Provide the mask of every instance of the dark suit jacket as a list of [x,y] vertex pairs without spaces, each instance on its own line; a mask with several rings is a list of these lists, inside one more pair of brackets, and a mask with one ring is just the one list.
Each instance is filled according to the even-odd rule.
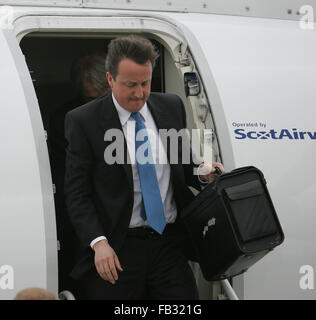
[[[65,125],[65,132],[68,143],[66,162],[65,189],[66,201],[70,218],[80,241],[78,245],[80,249],[78,262],[72,272],[72,277],[78,278],[94,265],[94,253],[90,246],[90,242],[98,236],[105,235],[111,246],[117,254],[124,241],[131,217],[134,199],[132,170],[130,164],[107,164],[104,159],[104,151],[111,142],[104,140],[105,131],[114,128],[122,130],[121,123],[110,93],[67,113]],[[178,96],[170,94],[152,93],[147,102],[158,129],[173,129],[180,130],[186,127],[186,115],[182,101]],[[197,177],[193,175],[193,167],[192,163],[185,165],[181,164],[171,164],[171,177],[174,188],[174,195],[178,211],[177,224],[181,225],[181,209],[195,197],[187,186],[192,186],[199,190],[199,183]],[[180,142],[178,150],[180,160],[182,149]],[[127,156],[127,145],[124,139],[124,149]],[[168,159],[171,151],[167,150]]]

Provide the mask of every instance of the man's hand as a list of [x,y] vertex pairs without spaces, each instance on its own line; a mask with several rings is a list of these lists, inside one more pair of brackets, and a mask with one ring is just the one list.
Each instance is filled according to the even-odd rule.
[[118,278],[117,270],[123,271],[118,258],[115,252],[109,244],[107,240],[102,240],[98,242],[93,246],[95,253],[95,265],[98,273],[103,279],[112,283],[114,285]]
[[212,164],[207,163],[203,164],[199,167],[198,172],[200,179],[206,182],[210,182],[214,181],[218,174],[216,172],[215,167],[218,167],[223,173],[225,170],[222,164],[217,162],[213,162]]

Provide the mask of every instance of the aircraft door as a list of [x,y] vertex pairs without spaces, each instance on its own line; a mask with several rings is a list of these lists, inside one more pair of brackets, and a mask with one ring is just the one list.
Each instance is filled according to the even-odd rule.
[[0,299],[12,299],[18,291],[27,287],[39,287],[46,288],[57,294],[57,244],[53,192],[47,148],[44,129],[36,96],[28,69],[18,43],[14,35],[10,30],[0,29],[0,133],[1,158],[0,163]]

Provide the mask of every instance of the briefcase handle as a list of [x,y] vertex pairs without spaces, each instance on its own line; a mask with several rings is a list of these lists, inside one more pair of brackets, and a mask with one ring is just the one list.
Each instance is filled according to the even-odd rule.
[[[231,173],[245,172],[243,171],[247,170],[251,170],[255,169],[263,178],[263,175],[261,171],[257,168],[253,166],[247,166],[243,167],[237,168],[231,171]],[[219,167],[215,167],[215,171],[218,175],[219,176],[223,174],[223,173]]]
[[[257,168],[253,166],[247,166],[243,167],[237,168],[230,172],[235,174],[239,172],[244,172],[246,170],[253,170],[253,169],[257,171],[260,174],[264,181],[265,181],[264,177],[261,171]],[[223,173],[219,167],[215,167],[215,171],[218,175],[219,176],[223,174]]]

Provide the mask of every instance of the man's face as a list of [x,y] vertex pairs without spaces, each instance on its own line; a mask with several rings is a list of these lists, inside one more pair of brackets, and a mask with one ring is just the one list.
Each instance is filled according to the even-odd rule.
[[129,59],[125,58],[119,62],[117,75],[115,80],[109,72],[107,72],[107,79],[115,98],[122,107],[131,112],[136,112],[140,110],[147,100],[150,94],[151,83],[152,75],[152,65],[150,61],[149,61],[142,65],[135,62]]

